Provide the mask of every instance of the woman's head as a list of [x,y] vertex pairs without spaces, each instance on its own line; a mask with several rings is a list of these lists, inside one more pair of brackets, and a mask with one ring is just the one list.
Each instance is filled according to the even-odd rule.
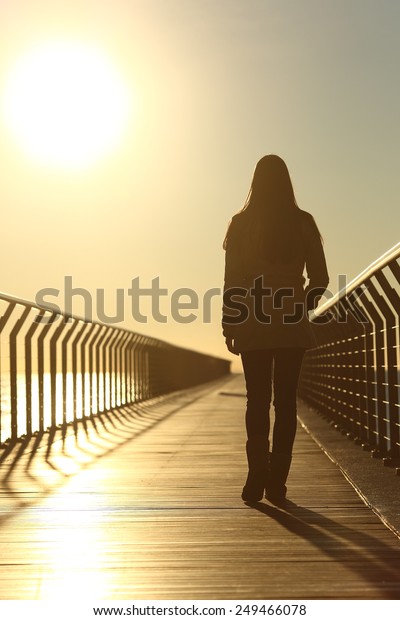
[[244,209],[251,207],[259,207],[268,210],[297,207],[297,205],[288,169],[283,159],[276,155],[270,154],[260,159],[255,168],[249,194]]
[[[302,252],[302,243],[299,217],[300,211],[295,198],[292,184],[286,164],[279,156],[272,154],[263,157],[256,165],[249,193],[244,206],[241,211],[242,226],[240,238],[234,243],[239,243],[244,256],[261,256],[273,262],[287,262],[292,260]],[[223,245],[226,249],[228,243],[229,233],[229,228]]]

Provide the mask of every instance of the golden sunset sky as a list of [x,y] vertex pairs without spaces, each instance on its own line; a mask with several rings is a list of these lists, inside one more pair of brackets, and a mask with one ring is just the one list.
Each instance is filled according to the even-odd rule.
[[[116,289],[128,289],[136,276],[145,289],[155,277],[168,292],[159,305],[168,322],[151,320],[149,304],[143,301],[142,312],[148,316],[147,324],[135,322],[130,313],[131,299],[126,295],[124,326],[178,345],[229,358],[220,330],[221,298],[213,298],[211,322],[203,323],[202,298],[207,289],[222,287],[224,259],[222,242],[230,217],[244,205],[256,161],[266,153],[276,153],[285,159],[290,170],[299,206],[314,215],[324,238],[332,292],[336,292],[338,273],[351,279],[399,240],[400,88],[398,74],[400,51],[400,3],[387,0],[286,0],[90,0],[16,0],[0,3],[0,94],[1,110],[0,241],[1,292],[31,300],[45,287],[61,290],[58,299],[47,297],[62,308],[65,277],[71,275],[74,287],[86,288],[94,297],[96,289],[103,289],[109,314],[115,313]],[[193,322],[179,323],[171,318],[170,295],[178,288],[192,288],[199,297],[199,310],[186,310],[197,315]],[[86,52],[68,64],[68,50],[84,50],[102,60],[95,86],[85,80]],[[65,87],[66,105],[48,127],[48,113],[42,104]],[[78,115],[78,137],[70,136],[70,106]],[[29,150],[17,130],[33,135],[33,147]],[[65,66],[54,51],[61,43],[67,51]],[[56,149],[53,163],[41,155],[46,146]],[[20,115],[10,122],[10,105],[14,110],[19,96]],[[77,298],[73,310],[83,315],[83,305]],[[108,144],[106,137],[115,130],[117,137]],[[60,130],[62,139],[54,141],[54,131]],[[47,50],[36,63],[40,49]]]

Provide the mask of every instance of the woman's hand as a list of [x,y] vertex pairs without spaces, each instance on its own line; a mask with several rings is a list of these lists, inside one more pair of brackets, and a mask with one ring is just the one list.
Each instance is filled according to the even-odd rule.
[[239,356],[239,352],[236,350],[235,345],[234,338],[232,337],[226,337],[225,339],[226,345],[229,351],[234,354]]

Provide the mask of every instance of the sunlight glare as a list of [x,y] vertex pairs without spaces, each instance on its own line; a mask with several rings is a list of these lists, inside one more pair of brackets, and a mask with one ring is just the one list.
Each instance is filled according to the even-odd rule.
[[98,49],[73,41],[54,41],[41,44],[20,58],[11,70],[6,85],[3,109],[5,124],[25,152],[36,161],[51,167],[74,169],[85,168],[116,148],[122,137],[131,109],[131,93],[116,69],[105,55]]

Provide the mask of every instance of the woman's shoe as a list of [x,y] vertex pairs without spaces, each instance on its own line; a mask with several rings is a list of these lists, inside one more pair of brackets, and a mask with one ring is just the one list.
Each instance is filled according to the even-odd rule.
[[283,505],[285,502],[287,489],[286,482],[290,468],[292,456],[287,454],[272,452],[270,456],[270,464],[268,480],[265,491],[265,497],[272,503],[276,505]]
[[246,443],[246,451],[249,471],[246,482],[243,488],[242,495],[242,500],[249,503],[253,503],[263,500],[264,490],[267,483],[269,464],[269,442],[267,437],[263,436],[250,436]]
[[254,474],[249,473],[246,482],[243,488],[241,497],[244,502],[253,503],[261,501],[263,499],[265,482],[264,482],[262,476]]
[[274,489],[267,489],[265,493],[265,498],[273,504],[277,506],[282,506],[285,504],[286,500],[286,495],[287,489],[285,485],[284,487],[278,490]]

